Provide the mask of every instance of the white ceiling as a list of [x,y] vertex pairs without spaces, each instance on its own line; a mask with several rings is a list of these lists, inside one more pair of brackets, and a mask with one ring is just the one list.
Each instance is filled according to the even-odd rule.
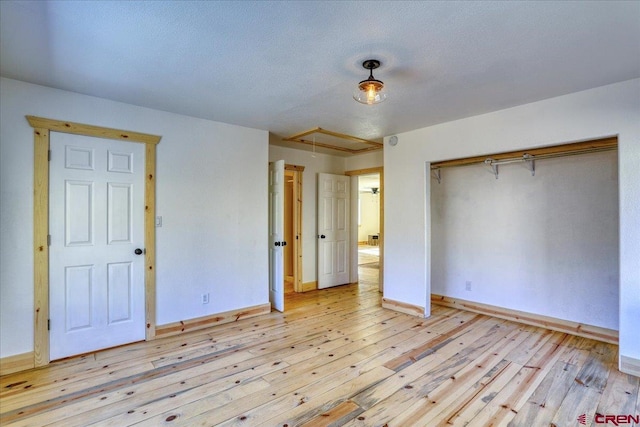
[[[4,1],[0,2],[0,72],[2,76],[142,106],[270,131],[282,137],[317,127],[371,139],[629,79],[640,77],[640,1],[542,2],[475,1],[413,2],[232,1],[228,2],[184,1]],[[363,106],[352,99],[353,88],[368,75],[360,63],[369,57],[381,60],[382,66],[373,74],[386,83],[390,98],[378,106]]]

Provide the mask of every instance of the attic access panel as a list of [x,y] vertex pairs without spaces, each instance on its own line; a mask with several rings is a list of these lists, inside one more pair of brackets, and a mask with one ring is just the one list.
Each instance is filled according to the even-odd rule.
[[302,144],[330,149],[353,154],[359,154],[379,150],[383,148],[383,144],[379,141],[369,140],[341,133],[329,131],[318,127],[289,137],[283,140]]

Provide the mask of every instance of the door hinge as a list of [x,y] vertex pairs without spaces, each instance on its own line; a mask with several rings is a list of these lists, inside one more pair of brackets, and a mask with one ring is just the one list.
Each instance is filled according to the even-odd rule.
[[51,246],[51,235],[49,235],[51,234],[47,235],[47,245],[50,246]]
[[51,161],[52,155],[52,154],[51,150],[48,150],[48,161]]
[[50,319],[48,319],[47,322],[47,330],[51,331],[50,330]]

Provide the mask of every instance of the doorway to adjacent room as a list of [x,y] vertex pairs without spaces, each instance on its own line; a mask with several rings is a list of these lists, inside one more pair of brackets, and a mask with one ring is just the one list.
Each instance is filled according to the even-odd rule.
[[357,222],[358,244],[358,271],[359,281],[378,281],[379,277],[380,263],[380,188],[380,173],[374,173],[357,176],[358,182],[358,209]]

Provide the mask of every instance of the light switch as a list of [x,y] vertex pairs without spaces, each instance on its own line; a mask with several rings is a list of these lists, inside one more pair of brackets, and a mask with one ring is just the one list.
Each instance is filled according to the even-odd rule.
[[157,216],[156,219],[155,223],[156,227],[162,227],[162,216]]

